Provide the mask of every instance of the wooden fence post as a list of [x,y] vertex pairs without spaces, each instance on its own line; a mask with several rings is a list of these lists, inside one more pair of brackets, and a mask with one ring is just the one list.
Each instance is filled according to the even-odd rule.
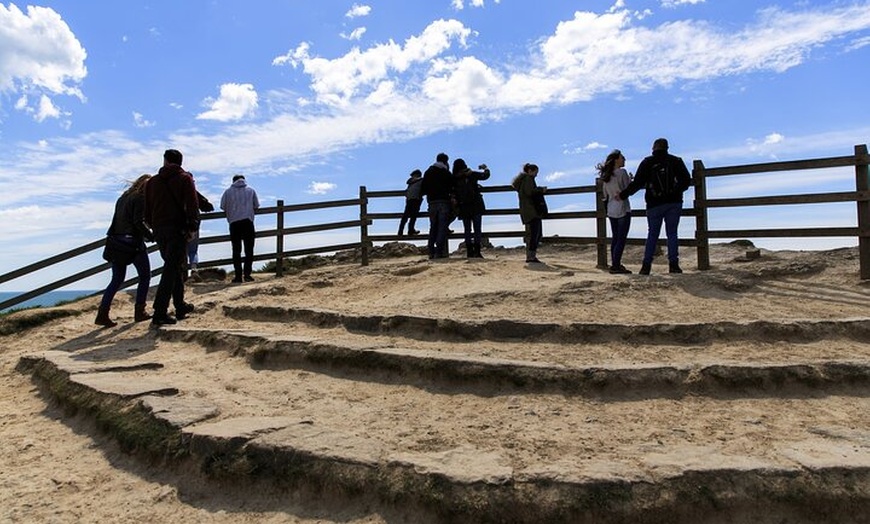
[[277,232],[276,241],[276,277],[283,277],[284,243],[284,200],[278,200],[277,205],[276,228]]
[[368,257],[369,253],[369,249],[367,199],[367,192],[365,186],[360,186],[359,193],[360,217],[360,235],[361,265],[366,267],[369,263]]
[[[870,279],[870,201],[858,199],[857,204],[858,232],[860,279]],[[868,149],[866,144],[856,145],[854,149],[856,158],[856,190],[861,197],[862,192],[865,198],[870,190],[870,169],[868,169]]]
[[693,165],[693,178],[695,195],[694,206],[696,214],[696,228],[695,237],[697,244],[697,262],[699,270],[710,270],[710,250],[709,243],[708,214],[706,202],[707,198],[706,191],[706,176],[704,164],[701,160],[694,160]]
[[607,248],[607,224],[606,205],[604,195],[603,183],[600,178],[596,178],[595,207],[596,205],[596,236],[597,258],[597,269],[607,269],[608,265]]

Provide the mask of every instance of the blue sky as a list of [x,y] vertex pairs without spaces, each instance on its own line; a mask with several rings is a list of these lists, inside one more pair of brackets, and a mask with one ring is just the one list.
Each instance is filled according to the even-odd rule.
[[[372,189],[401,189],[410,170],[428,166],[439,151],[492,167],[491,185],[507,184],[525,161],[540,164],[542,183],[552,187],[592,184],[596,166],[613,147],[622,149],[632,172],[658,136],[669,137],[672,151],[687,160],[702,159],[709,167],[851,154],[854,145],[870,141],[867,105],[870,56],[870,1],[619,0],[615,1],[518,0],[342,1],[160,1],[58,0],[31,5],[0,2],[0,215],[1,273],[102,237],[111,218],[113,204],[127,181],[157,170],[166,147],[180,148],[201,192],[216,202],[235,173],[244,173],[265,206],[356,197],[360,184]],[[855,189],[852,170],[831,171],[739,177],[711,185],[710,198]],[[855,204],[772,211],[766,208],[712,213],[711,228],[855,225]],[[563,221],[545,225],[545,234],[592,235],[594,223]],[[290,241],[292,245],[353,241],[354,231]],[[806,239],[789,247],[816,248],[856,244],[854,239]],[[590,209],[591,203],[579,198],[561,197],[550,203],[556,209]],[[484,229],[516,229],[519,222],[508,217],[486,217]],[[17,289],[50,280],[52,275],[41,275],[0,287]],[[225,234],[227,224],[215,221],[205,223],[205,234]],[[206,246],[204,256],[226,256],[225,249]],[[782,248],[785,240],[758,240],[758,245]],[[636,221],[631,236],[644,237],[645,223]],[[398,200],[379,204],[384,211],[402,208]],[[397,224],[377,224],[376,232],[393,232]],[[641,193],[631,199],[635,208],[644,206]],[[684,219],[683,229],[690,235],[694,225]]]

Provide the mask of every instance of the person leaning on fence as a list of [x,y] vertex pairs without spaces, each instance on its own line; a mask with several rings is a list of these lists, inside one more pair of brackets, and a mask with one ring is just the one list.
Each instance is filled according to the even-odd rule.
[[144,240],[153,241],[152,233],[144,221],[144,190],[151,175],[143,174],[117,199],[111,224],[107,232],[107,243],[103,257],[112,264],[112,274],[111,279],[102,296],[95,324],[107,327],[112,327],[118,324],[111,320],[109,314],[112,301],[125,279],[127,266],[132,263],[136,269],[139,281],[136,290],[134,312],[134,321],[139,322],[153,318],[146,311],[146,303],[150,282],[150,262]]
[[526,163],[519,174],[514,178],[511,185],[518,192],[519,205],[521,219],[526,229],[524,238],[526,245],[526,263],[540,263],[536,255],[538,247],[543,236],[542,221],[547,213],[544,197],[547,188],[537,186],[536,179],[539,169],[536,164]]
[[[145,220],[151,227],[163,261],[163,269],[154,299],[152,325],[157,326],[174,323],[187,317],[195,309],[192,304],[185,302],[184,285],[184,269],[187,246],[190,235],[199,228],[199,206],[195,184],[191,175],[181,167],[183,157],[181,151],[169,149],[164,152],[164,163],[157,174],[148,181],[145,191]],[[175,318],[168,314],[170,298],[175,309]]]
[[[235,274],[232,282],[237,283],[254,280],[252,276],[255,235],[254,220],[256,211],[260,206],[256,191],[247,184],[244,175],[234,175],[231,186],[223,193],[220,203],[220,208],[226,212],[226,216],[229,226],[232,250],[232,257]],[[242,259],[242,247],[244,247],[244,263]]]
[[450,220],[453,195],[453,177],[448,166],[449,158],[446,153],[439,153],[436,157],[436,162],[429,167],[424,174],[422,185],[422,193],[427,199],[430,226],[427,243],[429,259],[440,259],[449,257],[448,238],[448,231]]
[[[191,233],[188,242],[187,252],[188,268],[192,276],[196,272],[198,264],[199,228],[198,227],[197,230]],[[198,207],[200,212],[211,212],[215,209],[213,204],[203,195],[197,190]],[[192,172],[190,177],[193,177]]]
[[479,182],[490,178],[490,171],[484,163],[479,166],[480,171],[471,170],[463,159],[459,158],[453,162],[453,172],[455,187],[455,195],[457,203],[457,215],[463,221],[465,242],[467,258],[483,258],[481,253],[482,235],[481,229],[483,212],[485,211],[485,205]]
[[682,273],[679,262],[678,228],[682,209],[683,193],[691,186],[691,177],[683,159],[668,153],[669,145],[666,138],[658,138],[653,143],[652,154],[641,161],[633,181],[619,193],[619,198],[625,200],[641,188],[645,188],[645,196],[648,231],[640,275],[649,275],[663,221],[665,226],[667,238],[667,253],[670,273]]
[[408,235],[419,235],[421,232],[415,229],[415,225],[422,203],[422,173],[418,168],[411,172],[407,182],[407,186],[405,194],[406,199],[403,214],[401,218],[398,233],[399,237],[403,235],[404,228],[406,223],[408,224]]
[[626,244],[631,222],[631,211],[629,199],[619,199],[619,193],[627,187],[631,181],[631,175],[624,169],[625,159],[620,150],[616,149],[607,156],[604,163],[596,166],[602,184],[607,215],[611,226],[612,236],[610,249],[611,253],[611,261],[610,274],[632,274],[622,263],[622,257]]

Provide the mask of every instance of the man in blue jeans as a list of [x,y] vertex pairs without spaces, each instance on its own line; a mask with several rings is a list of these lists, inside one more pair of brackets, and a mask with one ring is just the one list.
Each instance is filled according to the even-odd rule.
[[650,275],[653,258],[663,222],[665,226],[667,241],[667,253],[670,273],[682,273],[679,263],[678,229],[683,203],[683,193],[691,186],[691,177],[685,163],[681,158],[668,153],[669,145],[666,138],[658,138],[653,143],[652,154],[642,160],[636,172],[634,180],[619,194],[619,198],[626,199],[641,188],[645,189],[646,212],[648,224],[648,234],[640,275]]
[[429,259],[439,259],[448,257],[448,241],[450,218],[452,207],[452,201],[454,197],[454,180],[448,166],[449,156],[444,153],[439,153],[436,157],[436,162],[427,169],[423,176],[422,193],[427,198],[430,227],[428,238],[428,249]]

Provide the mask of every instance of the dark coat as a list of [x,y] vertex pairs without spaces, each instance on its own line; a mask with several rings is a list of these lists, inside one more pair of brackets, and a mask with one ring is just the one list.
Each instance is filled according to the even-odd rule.
[[675,190],[672,194],[662,197],[653,196],[651,191],[645,191],[645,201],[648,208],[670,203],[683,203],[683,194],[691,185],[691,176],[682,158],[670,154],[665,150],[657,150],[642,160],[632,181],[620,194],[620,198],[625,199],[632,195],[642,188],[646,188],[655,164],[666,162],[670,171],[676,178],[677,182]]
[[482,215],[485,210],[485,205],[480,186],[478,182],[489,179],[491,174],[488,168],[483,171],[475,171],[468,168],[454,174],[455,192],[458,208],[458,217],[464,219]]

